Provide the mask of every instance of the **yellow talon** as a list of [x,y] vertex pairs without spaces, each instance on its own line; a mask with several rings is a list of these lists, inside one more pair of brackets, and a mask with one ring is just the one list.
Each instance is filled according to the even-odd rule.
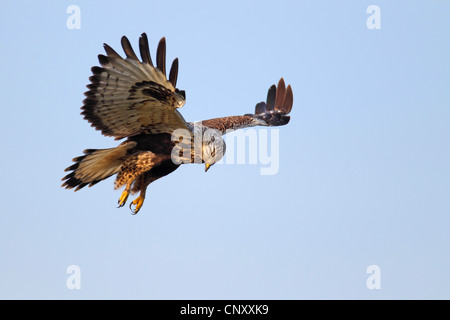
[[128,198],[129,194],[129,191],[128,193],[125,189],[125,191],[123,191],[120,197],[118,202],[119,206],[118,206],[119,208],[124,206]]
[[[130,210],[134,213],[132,214],[137,214],[143,205],[144,201],[144,197],[141,195],[134,200],[132,202],[130,205]],[[133,211],[132,206],[133,205],[135,205],[135,209]]]

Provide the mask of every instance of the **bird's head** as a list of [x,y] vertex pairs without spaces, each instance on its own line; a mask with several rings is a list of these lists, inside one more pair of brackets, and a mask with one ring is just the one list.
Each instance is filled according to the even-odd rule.
[[205,173],[213,165],[217,162],[221,160],[225,153],[226,145],[224,140],[221,134],[218,130],[209,129],[204,132],[203,136],[202,151],[202,162],[205,163]]

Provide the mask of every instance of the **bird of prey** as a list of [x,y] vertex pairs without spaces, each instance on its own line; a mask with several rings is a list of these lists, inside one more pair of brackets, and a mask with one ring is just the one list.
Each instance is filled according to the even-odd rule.
[[254,114],[218,118],[197,122],[186,122],[178,110],[185,104],[185,92],[176,87],[178,72],[178,57],[173,61],[167,78],[166,67],[166,40],[162,37],[156,49],[156,66],[151,59],[147,35],[143,33],[139,39],[140,61],[126,36],[122,37],[121,42],[126,58],[122,57],[108,45],[104,44],[106,55],[98,55],[100,66],[94,66],[83,104],[81,113],[91,126],[100,131],[103,135],[125,140],[116,147],[107,149],[84,149],[84,155],[72,159],[74,163],[64,170],[70,172],[62,179],[64,188],[78,190],[86,186],[90,187],[112,175],[116,175],[115,188],[126,186],[118,201],[119,208],[124,206],[130,194],[141,192],[130,204],[131,211],[136,214],[143,205],[148,185],[152,182],[173,172],[183,163],[205,163],[205,171],[222,158],[225,151],[225,144],[222,135],[232,130],[255,126],[279,126],[287,124],[290,119],[289,115],[293,104],[293,93],[290,85],[286,87],[282,77],[277,86],[272,85],[268,91],[266,102],[261,102],[256,105]]

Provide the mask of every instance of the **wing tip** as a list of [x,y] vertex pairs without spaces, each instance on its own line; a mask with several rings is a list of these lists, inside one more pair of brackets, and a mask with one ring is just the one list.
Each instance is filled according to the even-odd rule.
[[124,51],[127,59],[131,59],[136,61],[140,61],[139,60],[134,51],[128,38],[124,35],[121,39],[121,44]]
[[165,76],[166,74],[166,70],[165,66],[166,58],[166,41],[165,37],[162,37],[158,44],[156,56],[157,63],[157,67]]
[[293,102],[293,94],[291,84],[286,87],[284,78],[280,78],[277,85],[273,84],[268,90],[266,102],[261,102],[255,105],[255,114],[251,116],[259,119],[264,121],[269,126],[279,126],[288,124],[290,120],[290,116],[288,116],[292,108]]

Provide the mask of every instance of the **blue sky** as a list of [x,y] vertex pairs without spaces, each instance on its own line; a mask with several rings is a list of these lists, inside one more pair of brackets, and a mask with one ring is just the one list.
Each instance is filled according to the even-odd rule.
[[[243,1],[213,2],[91,1],[6,1],[0,14],[2,84],[0,130],[3,137],[0,231],[0,298],[79,299],[442,299],[450,298],[449,254],[450,194],[450,66],[449,21],[450,3],[445,1]],[[202,165],[187,165],[149,186],[143,210],[133,217],[126,208],[115,208],[121,192],[113,190],[113,178],[76,193],[60,188],[63,171],[85,148],[108,148],[118,143],[94,130],[79,114],[90,72],[105,41],[120,53],[120,37],[126,34],[135,47],[142,32],[148,33],[153,57],[159,38],[166,36],[168,61],[180,58],[178,87],[187,91],[187,103],[180,112],[190,121],[252,112],[255,104],[265,99],[268,87],[282,77],[294,88],[294,104],[289,125],[279,128],[279,171],[273,175],[261,175],[259,164],[218,164],[205,173]],[[67,7],[76,4],[81,10],[81,29],[69,30],[66,25]],[[379,5],[382,29],[369,30],[366,25],[368,5]],[[69,290],[66,285],[68,266],[80,266],[81,289]],[[366,284],[368,265],[379,265],[381,288],[369,290]]]

